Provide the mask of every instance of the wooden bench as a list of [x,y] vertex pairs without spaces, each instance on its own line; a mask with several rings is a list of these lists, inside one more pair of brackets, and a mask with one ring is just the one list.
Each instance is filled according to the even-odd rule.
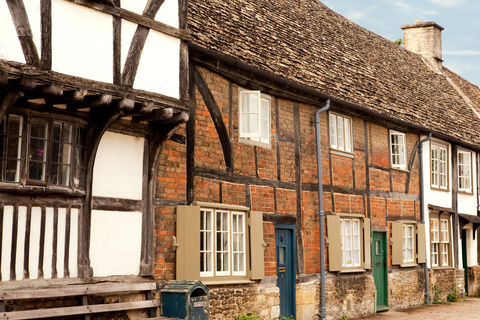
[[[137,309],[147,309],[150,318],[154,318],[156,309],[160,304],[159,300],[154,300],[152,292],[157,289],[156,283],[106,283],[104,284],[80,285],[65,286],[58,288],[36,289],[37,288],[6,291],[0,291],[0,319],[34,319],[78,315],[85,315],[85,319],[90,320],[90,314],[99,313],[121,311],[125,311]],[[44,308],[46,309],[25,310],[6,312],[5,307],[5,301],[14,300],[43,299],[50,299],[62,297],[77,297],[81,297],[81,305],[77,306]],[[136,292],[144,292],[146,301],[139,301],[114,303],[88,304],[88,296],[95,295],[106,295],[124,293],[134,293]]]

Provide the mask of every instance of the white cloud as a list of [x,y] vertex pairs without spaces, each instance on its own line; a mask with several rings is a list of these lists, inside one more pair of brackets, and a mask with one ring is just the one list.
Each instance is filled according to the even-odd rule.
[[440,6],[451,7],[456,6],[464,1],[465,0],[428,0],[432,3],[442,5]]
[[355,21],[356,19],[360,19],[366,16],[366,13],[364,12],[356,11],[354,12],[348,12],[346,15],[346,17],[350,20]]

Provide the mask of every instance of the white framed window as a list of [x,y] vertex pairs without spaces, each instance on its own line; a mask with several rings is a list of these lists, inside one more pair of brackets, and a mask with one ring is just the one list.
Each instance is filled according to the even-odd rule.
[[394,130],[390,130],[390,148],[391,162],[392,168],[401,169],[406,170],[406,138],[405,134]]
[[450,260],[450,220],[449,213],[430,212],[430,234],[431,256],[431,267],[447,267],[451,265]]
[[359,272],[371,269],[371,242],[370,219],[358,214],[333,214],[327,216],[327,230],[329,242],[328,247],[328,271],[350,272],[354,271]]
[[458,151],[458,187],[459,191],[467,192],[471,192],[471,153],[464,151]]
[[240,138],[261,143],[265,145],[270,145],[270,128],[271,100],[269,96],[263,94],[259,91],[248,91],[250,90],[239,89],[239,116]]
[[242,276],[246,275],[246,252],[245,213],[235,211],[207,209],[202,208],[200,211],[200,276],[204,277],[225,276],[238,275]]
[[438,219],[431,218],[430,221],[430,228],[431,252],[432,266],[438,266],[439,264],[439,256],[438,258],[439,250],[439,223]]
[[414,263],[415,261],[415,248],[414,235],[415,237],[414,225],[410,224],[404,224],[403,227],[403,262],[406,263]]
[[86,159],[86,140],[87,130],[78,126],[74,122],[60,121],[50,117],[42,117],[31,115],[21,115],[7,114],[0,121],[0,182],[24,183],[28,185],[37,185],[84,188]]
[[441,265],[444,266],[448,266],[449,264],[449,220],[445,219],[441,219],[440,221],[441,231]]
[[360,227],[360,219],[342,218],[344,219],[340,219],[340,235],[341,245],[342,263],[342,267],[361,267],[361,250]]
[[431,148],[431,187],[444,190],[448,190],[448,150],[446,146],[439,145],[432,143]]
[[337,114],[333,113],[329,113],[330,139],[330,147],[336,150],[348,152],[353,152],[352,139],[352,122],[351,118],[347,117]]

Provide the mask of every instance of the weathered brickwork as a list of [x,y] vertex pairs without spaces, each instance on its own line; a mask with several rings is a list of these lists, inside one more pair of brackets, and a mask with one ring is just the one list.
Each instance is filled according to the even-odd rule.
[[348,157],[331,154],[332,170],[332,185],[347,188],[353,188],[353,165],[352,163],[354,160]]
[[294,190],[290,190],[278,188],[276,190],[276,202],[277,206],[276,213],[283,214],[297,215],[296,214],[296,207],[297,209],[296,202],[297,198],[296,191]]
[[175,207],[169,206],[156,207],[155,222],[155,248],[154,271],[154,278],[157,280],[174,280],[175,274],[175,254],[172,249],[173,236],[175,236]]
[[389,284],[389,305],[392,310],[394,310],[421,305],[424,301],[425,283],[424,268],[416,268],[414,269],[408,269],[402,270],[394,269],[388,274]]
[[217,180],[207,178],[199,177],[195,177],[195,186],[194,190],[195,200],[198,201],[207,202],[218,203],[220,199],[220,182]]
[[222,182],[222,203],[226,204],[235,205],[245,206],[246,204],[246,189],[245,185],[226,182]]
[[386,206],[386,199],[382,198],[376,198],[372,197],[371,199],[370,197],[370,203],[371,217],[372,229],[374,230],[378,229],[375,227],[386,227],[387,225],[386,212],[387,207]]
[[275,227],[273,223],[265,222],[263,224],[263,238],[266,245],[264,252],[264,271],[266,277],[271,276],[276,276],[276,252],[275,231]]
[[304,259],[309,262],[305,264],[305,274],[312,274],[320,272],[319,253],[319,244],[320,240],[319,235],[319,230],[318,201],[318,197],[316,192],[308,192],[304,191],[302,194],[302,223],[303,239]]
[[280,316],[279,301],[279,291],[278,287],[274,286],[254,285],[256,286],[230,288],[226,287],[210,289],[209,319],[233,319],[243,314],[254,314],[263,319],[276,319]]
[[[160,201],[171,201],[171,205],[156,207],[155,258],[155,280],[171,280],[175,278],[175,254],[170,247],[175,233],[175,204],[186,204],[188,194],[195,201],[244,206],[271,216],[263,222],[264,257],[264,270],[269,284],[228,287],[222,286],[211,287],[211,319],[233,318],[240,312],[255,313],[263,319],[271,319],[279,314],[278,289],[273,285],[277,270],[275,234],[275,224],[294,223],[295,219],[300,219],[296,233],[297,252],[305,263],[297,269],[307,276],[318,274],[320,270],[320,244],[317,186],[317,159],[314,118],[317,107],[271,96],[271,135],[270,146],[255,146],[239,138],[238,86],[201,67],[200,72],[210,90],[229,136],[233,162],[233,171],[226,168],[224,151],[207,106],[197,89],[195,96],[195,128],[193,174],[193,190],[186,190],[186,145],[168,142],[162,150],[158,172],[156,198]],[[420,220],[419,201],[415,198],[419,190],[418,157],[416,147],[419,135],[406,133],[408,171],[390,168],[389,128],[352,115],[353,154],[342,154],[330,150],[328,116],[330,112],[320,113],[323,198],[325,214],[357,214],[370,218],[372,230],[387,231],[387,239],[391,239],[391,222],[398,220]],[[371,271],[361,273],[327,273],[327,319],[337,319],[344,314],[351,318],[373,313],[375,288]],[[419,303],[419,295],[423,295],[421,269],[392,267],[391,255],[392,245],[388,241],[389,289],[389,307],[393,309],[406,307]],[[319,279],[297,284],[297,319],[315,319],[319,302]],[[412,286],[412,297],[406,298],[401,294],[403,286]],[[328,245],[325,250],[325,261],[328,269]],[[256,300],[255,295],[264,296],[266,301]],[[337,106],[333,105],[335,112],[341,114]],[[202,174],[196,174],[198,166]],[[273,290],[267,294],[261,290]],[[186,131],[177,132],[183,135]]]
[[329,274],[326,280],[325,288],[326,294],[327,318],[329,320],[339,319],[341,316],[345,315],[350,318],[365,316],[374,312],[375,296],[375,287],[373,277],[370,275],[337,275]]
[[[171,141],[167,141],[160,152],[158,165],[157,168],[157,182],[155,194],[157,198],[161,198],[171,200],[184,201],[186,193],[186,164],[185,160],[186,156],[186,150],[184,145]],[[179,134],[184,134],[185,129],[183,128],[176,132]]]
[[255,211],[261,211],[267,213],[275,213],[274,193],[274,189],[270,187],[266,186],[251,186],[251,198],[252,200],[251,205],[251,209]]

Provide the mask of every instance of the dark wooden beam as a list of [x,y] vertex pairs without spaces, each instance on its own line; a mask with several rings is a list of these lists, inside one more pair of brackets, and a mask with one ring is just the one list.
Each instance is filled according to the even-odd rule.
[[117,110],[124,110],[122,111],[128,112],[133,110],[135,105],[135,101],[133,99],[125,98],[126,99],[116,100],[112,102],[112,107]]
[[153,110],[150,114],[140,115],[142,116],[137,116],[133,118],[136,121],[165,121],[171,119],[173,116],[173,109],[171,108],[164,108],[160,109],[157,109]]
[[68,105],[67,109],[72,110],[84,109],[89,108],[94,108],[107,106],[111,104],[112,100],[112,95],[106,94],[102,94],[98,95],[90,96],[85,96],[82,102],[69,104]]
[[180,112],[172,115],[174,116],[164,122],[168,123],[185,123],[188,121],[189,117],[188,113],[185,111]]
[[[142,25],[138,25],[135,33],[133,37],[125,63],[122,76],[122,85],[129,87],[132,87],[135,79],[143,50],[150,28]],[[144,10],[143,15],[148,18],[154,18],[164,1],[165,0],[149,0]]]
[[141,115],[142,114],[148,114],[152,112],[154,104],[151,102],[144,102],[140,103],[135,103],[135,106],[133,110],[132,111],[133,114]]
[[52,4],[52,0],[41,0],[40,4],[41,16],[41,67],[50,71],[52,63]]
[[34,42],[33,41],[33,35],[30,26],[27,13],[24,5],[23,0],[6,0],[16,29],[17,35],[19,39],[25,59],[27,63],[32,65],[39,66],[40,62],[39,56]]
[[0,88],[5,87],[8,83],[8,73],[3,70],[0,70]]
[[28,76],[24,76],[20,79],[19,83],[19,87],[20,87],[22,91],[27,92],[31,91],[35,89],[37,85],[37,81],[32,77]]
[[4,119],[3,118],[6,113],[8,109],[14,105],[16,101],[24,96],[24,93],[21,91],[13,91],[11,92],[7,92],[0,103],[0,119]]
[[223,120],[223,116],[215,100],[215,99],[206,82],[196,67],[193,67],[194,79],[197,88],[201,95],[210,114],[219,138],[222,148],[226,167],[233,171],[233,153],[232,148],[227,129]]

